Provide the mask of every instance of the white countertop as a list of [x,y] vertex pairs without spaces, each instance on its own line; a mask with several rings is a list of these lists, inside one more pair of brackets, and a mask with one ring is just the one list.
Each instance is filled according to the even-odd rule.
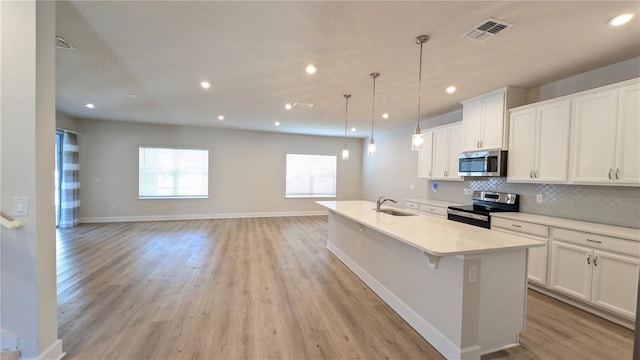
[[418,203],[419,204],[425,204],[429,205],[442,207],[455,206],[464,205],[460,203],[458,203],[445,201],[435,200],[424,198],[414,198],[412,199],[406,199],[405,201]]
[[491,216],[506,219],[526,222],[559,228],[587,232],[600,235],[616,237],[631,240],[640,241],[640,229],[631,228],[602,224],[574,220],[517,212],[498,212],[490,214]]
[[317,203],[336,213],[354,221],[419,249],[433,256],[446,256],[472,254],[510,250],[533,247],[544,246],[544,243],[531,239],[493,230],[487,229],[432,216],[419,214],[414,216],[395,216],[375,211],[376,204],[368,201],[318,201]]

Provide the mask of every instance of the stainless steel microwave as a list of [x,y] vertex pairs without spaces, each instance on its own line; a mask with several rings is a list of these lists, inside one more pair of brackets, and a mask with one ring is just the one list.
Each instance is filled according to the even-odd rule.
[[501,177],[506,176],[507,162],[507,151],[503,150],[487,150],[483,151],[479,151],[463,152],[458,155],[458,176],[471,177],[469,176],[482,177]]

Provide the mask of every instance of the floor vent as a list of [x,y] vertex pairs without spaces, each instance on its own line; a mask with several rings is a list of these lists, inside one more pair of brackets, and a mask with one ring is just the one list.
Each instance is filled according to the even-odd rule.
[[507,23],[503,21],[492,18],[489,18],[484,21],[470,30],[461,35],[460,37],[470,39],[475,41],[484,42],[493,37],[504,30],[513,26],[512,24]]
[[55,48],[61,49],[74,50],[76,49],[67,41],[63,38],[59,36],[56,36],[55,44]]

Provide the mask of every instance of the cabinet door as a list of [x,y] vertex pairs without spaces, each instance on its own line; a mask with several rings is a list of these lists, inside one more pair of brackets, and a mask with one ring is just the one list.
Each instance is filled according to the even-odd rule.
[[528,278],[529,280],[540,284],[546,286],[547,282],[547,251],[548,247],[545,241],[545,247],[528,248]]
[[528,182],[533,182],[532,174],[536,144],[536,112],[535,107],[521,111],[512,113],[510,117],[510,141],[508,157],[507,176],[507,181]]
[[497,93],[483,99],[482,127],[481,146],[482,149],[494,149],[503,148],[505,114],[505,93]]
[[640,84],[635,84],[619,90],[618,103],[618,119],[617,123],[618,127],[616,154],[616,162],[615,177],[618,182],[630,184],[640,184]]
[[558,291],[575,297],[582,300],[589,301],[591,297],[592,273],[592,265],[593,255],[591,249],[571,244],[556,241],[552,241],[551,250],[551,275],[550,273],[551,288]]
[[640,260],[636,258],[632,258],[596,250],[594,252],[592,302],[607,309],[632,319],[635,317],[636,304],[638,281],[638,276],[640,269]]
[[433,150],[432,173],[432,179],[446,179],[446,173],[449,167],[448,163],[449,161],[449,133],[447,128],[434,131],[433,138]]
[[468,151],[477,150],[480,146],[479,144],[481,139],[482,125],[482,100],[477,100],[472,102],[466,103],[463,106],[463,150]]
[[534,180],[538,182],[566,182],[569,157],[570,117],[570,101],[564,101],[548,105],[537,108],[537,143],[534,170]]
[[433,131],[423,131],[422,134],[424,141],[422,147],[419,151],[418,156],[418,178],[430,178],[432,170],[433,141]]
[[458,176],[458,156],[461,151],[462,139],[462,128],[460,125],[456,125],[449,128],[449,155],[447,177],[450,180],[462,180],[462,177]]
[[570,181],[584,183],[609,183],[609,174],[613,175],[615,158],[616,136],[616,126],[617,90],[613,90],[592,94],[577,98],[573,102],[572,116],[573,122],[572,128],[573,140]]

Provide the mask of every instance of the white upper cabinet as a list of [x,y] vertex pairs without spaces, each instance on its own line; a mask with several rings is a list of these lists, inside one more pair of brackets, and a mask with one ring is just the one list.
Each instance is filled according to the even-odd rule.
[[462,128],[459,123],[454,125],[443,127],[433,131],[433,144],[432,179],[447,180],[456,180],[461,181],[462,177],[458,176],[458,155],[460,149],[462,134]]
[[611,89],[610,87],[573,99],[572,118],[572,139],[573,143],[571,155],[570,182],[576,183],[593,184],[640,185],[640,84],[636,80],[625,86]]
[[462,102],[463,106],[463,130],[462,151],[471,151],[481,149],[506,149],[508,145],[508,109],[512,107],[518,106],[524,103],[524,90],[506,87],[494,91]]
[[565,100],[537,106],[528,106],[522,109],[516,109],[511,113],[510,120],[509,150],[508,159],[508,181],[519,182],[560,183],[567,181],[567,173],[569,152],[570,124],[570,100]]
[[422,147],[419,151],[418,156],[418,178],[431,178],[432,169],[433,147],[433,131],[422,131],[422,135],[424,140]]

